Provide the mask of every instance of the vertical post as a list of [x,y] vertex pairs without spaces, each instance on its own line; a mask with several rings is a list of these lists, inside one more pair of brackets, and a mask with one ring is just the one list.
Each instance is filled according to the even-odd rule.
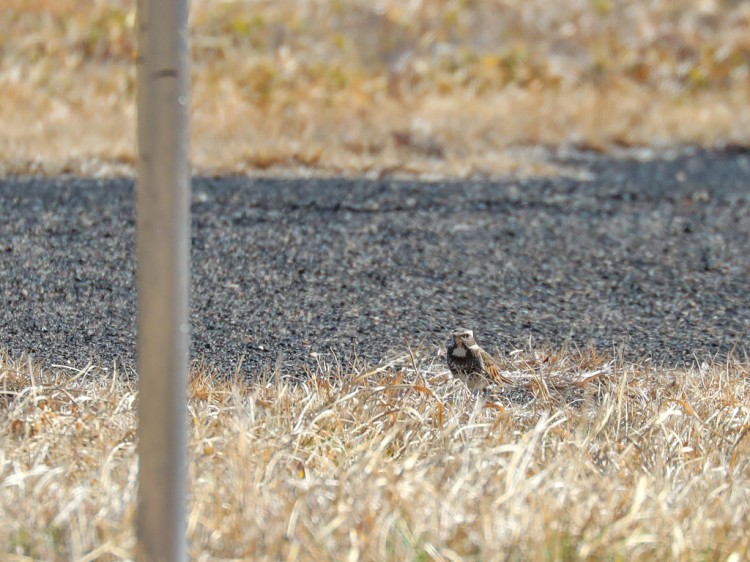
[[186,495],[186,391],[188,360],[189,224],[188,110],[188,0],[137,0],[138,51],[137,70],[138,95],[137,104],[138,161],[136,194],[137,242],[139,421],[139,482],[137,528],[137,559],[150,562],[186,561],[185,515]]

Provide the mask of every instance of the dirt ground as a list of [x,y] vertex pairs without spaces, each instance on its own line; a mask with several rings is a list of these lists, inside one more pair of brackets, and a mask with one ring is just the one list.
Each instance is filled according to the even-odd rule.
[[[379,364],[407,343],[437,351],[457,326],[469,326],[488,348],[505,354],[531,346],[593,348],[607,357],[623,351],[630,360],[689,366],[718,357],[746,358],[750,313],[747,286],[750,249],[749,158],[746,152],[688,152],[647,161],[578,153],[556,163],[571,176],[528,180],[439,182],[350,179],[197,178],[193,181],[192,284],[192,357],[231,373],[239,366],[253,377],[267,368],[298,375],[315,370],[318,361]],[[27,353],[46,363],[111,365],[114,359],[131,366],[135,347],[134,213],[132,180],[86,180],[72,179],[0,180],[0,293],[6,300],[0,311],[0,347],[17,357]]]

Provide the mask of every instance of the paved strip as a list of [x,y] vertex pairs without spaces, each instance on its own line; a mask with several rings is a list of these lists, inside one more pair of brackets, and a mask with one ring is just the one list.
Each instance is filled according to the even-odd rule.
[[[192,357],[230,371],[240,363],[251,374],[267,366],[297,373],[315,364],[315,354],[345,362],[357,357],[372,364],[410,343],[438,347],[456,325],[471,327],[484,347],[506,351],[525,345],[593,345],[606,352],[622,347],[631,359],[650,357],[658,363],[684,364],[748,351],[750,314],[750,154],[738,150],[719,152],[690,151],[679,156],[642,161],[581,154],[562,163],[577,176],[523,180],[426,183],[386,180],[298,180],[230,178],[194,179],[192,249]],[[132,369],[135,343],[134,252],[134,189],[132,180],[52,179],[8,179],[0,180],[0,346],[15,356],[28,352],[43,363],[110,364],[115,360]]]

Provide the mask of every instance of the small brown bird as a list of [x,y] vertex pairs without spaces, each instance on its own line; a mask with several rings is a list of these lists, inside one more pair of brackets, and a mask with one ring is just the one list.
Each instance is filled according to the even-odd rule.
[[452,374],[463,381],[471,390],[480,390],[494,384],[512,384],[512,380],[501,374],[491,355],[484,350],[476,343],[472,330],[461,328],[452,333],[452,340],[447,349],[447,363]]

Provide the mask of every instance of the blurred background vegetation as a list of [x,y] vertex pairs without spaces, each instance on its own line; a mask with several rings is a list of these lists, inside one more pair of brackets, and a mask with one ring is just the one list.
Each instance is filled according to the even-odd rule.
[[[746,145],[750,136],[750,2],[735,0],[368,0],[191,0],[193,163],[199,173],[217,173],[475,175],[553,172],[548,156],[559,146],[609,151],[635,147],[660,149],[691,144],[706,146]],[[0,117],[5,125],[0,137],[0,173],[59,173],[110,174],[133,173],[136,33],[135,0],[4,0],[0,12]]]

